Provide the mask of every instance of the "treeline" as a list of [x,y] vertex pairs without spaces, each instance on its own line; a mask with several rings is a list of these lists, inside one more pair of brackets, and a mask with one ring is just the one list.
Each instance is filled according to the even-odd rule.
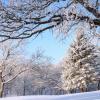
[[70,93],[83,92],[89,91],[98,90],[100,89],[100,48],[95,45],[93,45],[87,35],[83,34],[78,34],[76,39],[72,44],[69,49],[69,50],[62,60],[59,64],[54,65],[50,57],[45,56],[43,51],[39,49],[29,58],[23,54],[23,50],[21,50],[21,48],[24,44],[20,41],[12,41],[14,40],[3,42],[0,47],[0,96],[2,97],[6,96],[25,95],[58,95]]

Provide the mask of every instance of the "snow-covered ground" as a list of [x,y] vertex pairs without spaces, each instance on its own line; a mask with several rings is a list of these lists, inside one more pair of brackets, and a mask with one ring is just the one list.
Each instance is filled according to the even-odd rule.
[[96,91],[94,92],[80,93],[73,94],[63,95],[58,95],[60,96],[56,95],[57,96],[53,95],[49,95],[43,96],[45,95],[41,96],[23,96],[13,97],[9,97],[0,99],[1,100],[100,100],[100,91]]

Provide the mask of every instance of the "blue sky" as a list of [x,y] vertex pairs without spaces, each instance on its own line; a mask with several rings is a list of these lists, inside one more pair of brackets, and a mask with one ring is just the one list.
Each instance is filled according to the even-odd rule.
[[27,56],[31,56],[32,54],[33,53],[39,48],[45,51],[44,52],[45,55],[50,57],[53,58],[53,63],[57,63],[63,58],[67,51],[69,47],[73,40],[73,34],[70,33],[69,37],[68,35],[66,39],[62,40],[59,38],[54,37],[50,31],[49,30],[44,32],[41,34],[43,35],[39,35],[35,40],[31,39],[27,44],[25,48],[25,51],[27,52],[25,52]]

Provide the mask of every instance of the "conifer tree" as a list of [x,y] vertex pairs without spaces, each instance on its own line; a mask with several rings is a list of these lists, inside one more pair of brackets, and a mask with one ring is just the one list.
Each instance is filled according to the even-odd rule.
[[77,89],[81,92],[87,91],[88,86],[92,83],[93,85],[95,81],[96,83],[97,81],[98,73],[96,69],[97,68],[96,65],[97,65],[96,62],[97,55],[96,53],[96,49],[95,47],[92,43],[91,44],[89,40],[85,34],[81,33],[82,34],[78,34],[76,40],[71,46],[69,50],[70,51],[68,55],[65,59],[65,61],[63,65],[62,77],[63,87],[66,90],[70,91],[75,89],[75,90]]

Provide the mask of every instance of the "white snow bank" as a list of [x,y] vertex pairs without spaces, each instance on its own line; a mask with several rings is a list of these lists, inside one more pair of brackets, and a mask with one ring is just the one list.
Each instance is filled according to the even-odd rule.
[[1,98],[0,100],[100,100],[100,91],[96,91],[92,92],[80,93],[73,94],[61,95],[45,95],[39,96],[41,95],[37,96],[21,96],[13,97]]

